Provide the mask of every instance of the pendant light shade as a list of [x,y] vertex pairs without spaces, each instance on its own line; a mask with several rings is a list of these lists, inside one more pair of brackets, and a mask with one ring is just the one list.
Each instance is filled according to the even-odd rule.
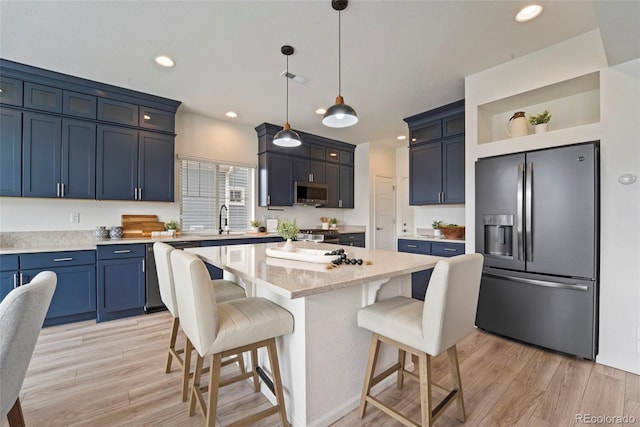
[[295,147],[301,145],[301,141],[299,136],[296,132],[292,130],[288,120],[288,85],[289,81],[288,72],[288,57],[294,52],[294,48],[291,46],[285,45],[281,47],[281,53],[285,55],[287,59],[286,64],[287,64],[285,76],[286,82],[286,121],[281,131],[277,132],[274,136],[273,143],[278,146],[287,147]]
[[338,37],[339,41],[338,45],[339,85],[339,93],[333,106],[329,107],[323,117],[322,122],[326,126],[336,128],[341,128],[351,126],[358,122],[358,118],[354,109],[350,106],[344,103],[344,99],[341,95],[341,13],[348,5],[348,0],[332,0],[332,5],[333,9],[337,10],[339,15]]

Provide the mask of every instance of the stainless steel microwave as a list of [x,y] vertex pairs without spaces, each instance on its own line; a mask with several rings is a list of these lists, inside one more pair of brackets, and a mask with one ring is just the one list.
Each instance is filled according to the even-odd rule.
[[328,202],[328,184],[323,184],[307,182],[302,182],[294,181],[294,202],[298,205],[326,205]]

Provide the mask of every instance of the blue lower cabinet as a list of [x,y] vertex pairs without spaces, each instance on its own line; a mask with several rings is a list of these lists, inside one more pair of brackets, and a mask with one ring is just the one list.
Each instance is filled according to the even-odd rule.
[[144,245],[107,245],[98,247],[97,278],[97,322],[116,319],[129,316],[144,314],[145,294],[145,282],[144,259],[145,249]]
[[16,285],[18,279],[19,271],[4,271],[0,273],[0,302],[13,290]]
[[23,279],[25,283],[32,280],[41,271],[47,270],[55,272],[57,277],[57,285],[44,322],[44,326],[49,326],[83,320],[96,319],[96,298],[95,265],[81,265],[75,266],[26,270],[22,270]]
[[411,294],[412,298],[417,299],[424,301],[427,288],[433,269],[429,269],[421,271],[412,273],[412,287]]

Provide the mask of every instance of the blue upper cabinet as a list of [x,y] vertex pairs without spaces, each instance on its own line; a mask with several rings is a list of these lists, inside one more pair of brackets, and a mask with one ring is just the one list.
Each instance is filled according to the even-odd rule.
[[465,202],[464,182],[465,170],[465,157],[464,134],[465,130],[464,99],[439,108],[404,119],[408,124],[410,136],[409,157],[409,196],[411,205],[452,204]]
[[17,79],[9,78],[3,75],[0,75],[0,104],[5,104],[15,106],[22,106],[23,102],[23,81]]
[[114,126],[98,125],[97,132],[97,159],[96,198],[100,200],[137,200],[138,149],[138,130],[123,128]]
[[55,113],[62,113],[62,89],[28,82],[24,82],[24,107],[26,108]]
[[258,179],[259,187],[259,206],[293,206],[293,158],[289,156],[270,152],[259,154],[259,175]]
[[98,100],[98,105],[97,116],[98,120],[103,121],[127,125],[134,126],[138,126],[139,120],[139,111],[138,106],[133,104],[110,99],[100,98]]
[[174,201],[174,162],[175,114],[180,102],[17,63],[0,58],[0,196],[71,198],[77,199]]
[[23,112],[9,108],[0,107],[0,196],[21,196],[22,186],[22,113]]
[[140,132],[139,137],[138,191],[138,200],[149,201],[174,201],[174,136],[148,132]]

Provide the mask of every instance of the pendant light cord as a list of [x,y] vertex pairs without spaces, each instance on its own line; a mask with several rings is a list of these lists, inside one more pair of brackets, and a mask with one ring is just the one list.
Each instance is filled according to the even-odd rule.
[[341,11],[337,11],[339,12],[339,26],[338,30],[339,42],[339,95],[341,95]]
[[287,54],[286,59],[286,73],[285,77],[286,83],[286,123],[288,123],[288,91],[289,83],[288,85],[289,80],[288,73],[288,58],[289,56]]

